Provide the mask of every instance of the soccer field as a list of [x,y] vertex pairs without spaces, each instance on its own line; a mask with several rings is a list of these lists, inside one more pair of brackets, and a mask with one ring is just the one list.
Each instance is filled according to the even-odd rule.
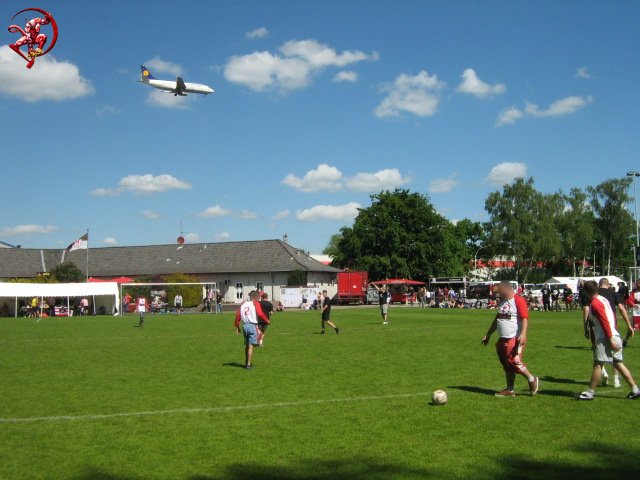
[[[137,316],[58,319],[1,319],[0,324],[1,397],[0,414],[0,479],[304,479],[463,478],[632,478],[640,473],[640,403],[624,399],[629,389],[602,388],[595,402],[578,403],[571,397],[585,388],[591,369],[591,353],[581,331],[580,313],[532,313],[526,363],[542,379],[540,396],[529,398],[525,381],[518,378],[518,398],[494,398],[493,390],[504,387],[504,378],[493,348],[479,345],[494,313],[486,311],[391,309],[391,325],[382,326],[376,308],[334,308],[333,317],[342,333],[320,335],[318,313],[295,311],[275,314],[263,348],[255,352],[253,372],[240,368],[243,360],[242,338],[234,333],[231,315],[149,315],[144,329],[136,328]],[[626,349],[627,365],[640,378],[640,337]],[[449,403],[441,408],[427,405],[432,391],[440,388],[449,392]]]

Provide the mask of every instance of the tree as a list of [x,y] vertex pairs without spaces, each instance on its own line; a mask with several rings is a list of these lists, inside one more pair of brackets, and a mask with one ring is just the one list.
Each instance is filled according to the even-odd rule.
[[327,255],[333,258],[339,253],[339,245],[342,238],[342,233],[337,233],[332,235],[327,245],[322,252],[325,255]]
[[[579,275],[584,275],[584,266],[593,249],[594,227],[594,217],[588,202],[588,197],[586,193],[577,188],[573,188],[568,195],[563,195],[565,204],[565,208],[558,222],[558,229],[562,246],[563,258],[570,261],[571,276],[577,276],[576,264],[579,263],[582,267]],[[568,272],[557,272],[560,273],[570,273]]]
[[386,191],[371,196],[371,206],[361,209],[352,226],[341,230],[334,257],[334,265],[344,268],[367,270],[372,280],[376,280],[391,277],[403,277],[428,281],[429,276],[460,275],[464,273],[465,263],[470,259],[461,228],[457,231],[455,226],[436,211],[427,196],[397,188],[394,192]]
[[[168,285],[166,289],[167,302],[172,306],[174,303],[175,296],[179,294],[183,296],[183,307],[197,307],[203,300],[203,294],[202,285]],[[167,283],[197,283],[201,281],[196,277],[181,273],[175,273],[167,276],[163,281]]]
[[632,250],[633,243],[632,236],[634,232],[634,220],[627,208],[628,203],[632,200],[628,193],[631,182],[630,177],[620,179],[609,179],[594,187],[588,187],[588,192],[597,230],[596,239],[596,244],[602,259],[602,272],[606,271],[608,275],[613,271],[617,273],[624,273],[625,268],[633,263]]
[[86,276],[74,263],[70,261],[65,262],[60,264],[53,268],[50,272],[51,276],[55,278],[58,282],[65,283],[69,283],[82,282],[86,281]]
[[527,274],[541,262],[553,262],[561,256],[561,243],[557,228],[558,220],[564,208],[563,198],[559,193],[546,195],[537,191],[532,178],[527,179],[517,178],[513,183],[504,185],[502,191],[491,192],[485,203],[485,209],[491,218],[486,225],[490,252],[509,253],[515,260],[514,270],[517,280],[526,281]]
[[303,286],[307,286],[307,272],[299,269],[297,269],[290,272],[287,278],[287,286],[292,287]]

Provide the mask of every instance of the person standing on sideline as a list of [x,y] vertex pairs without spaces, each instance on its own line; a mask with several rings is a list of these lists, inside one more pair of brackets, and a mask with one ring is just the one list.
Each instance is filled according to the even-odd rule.
[[339,328],[332,322],[330,318],[331,312],[331,300],[326,290],[322,291],[321,312],[321,334],[325,334],[325,324],[329,325],[330,327],[334,329],[336,334],[339,334]]
[[550,311],[551,309],[551,289],[550,289],[548,284],[545,284],[541,290],[542,299],[543,305],[543,310],[546,311]]
[[139,316],[139,327],[144,327],[144,323],[147,309],[147,300],[143,297],[139,297],[136,301],[136,311],[138,312]]
[[593,356],[594,360],[590,388],[577,396],[577,400],[593,400],[595,396],[595,390],[601,382],[602,368],[605,363],[613,364],[615,369],[619,372],[631,387],[631,391],[627,398],[633,400],[640,399],[640,390],[636,384],[630,372],[624,364],[622,350],[622,340],[616,328],[616,321],[614,311],[609,301],[598,293],[599,287],[595,281],[589,281],[584,284],[584,290],[590,301],[590,316],[593,320],[594,333]]
[[528,382],[531,396],[537,395],[539,388],[539,378],[533,375],[522,361],[523,350],[527,343],[528,323],[528,310],[525,300],[520,296],[515,295],[512,285],[507,281],[502,281],[497,288],[497,292],[501,300],[498,309],[497,315],[482,340],[482,344],[486,346],[489,342],[491,336],[497,329],[499,337],[496,347],[497,353],[505,372],[507,385],[505,389],[494,394],[498,397],[515,397],[515,380],[517,374],[522,375]]
[[183,298],[181,294],[177,294],[174,298],[174,304],[175,310],[177,315],[181,315],[182,311]]
[[259,295],[257,291],[252,291],[249,295],[249,299],[240,306],[235,318],[235,325],[237,333],[241,333],[240,326],[242,322],[242,332],[244,337],[245,347],[245,369],[249,370],[253,369],[252,360],[254,346],[258,346],[258,323],[259,319],[263,320],[266,324],[270,323],[269,319],[262,310],[259,300]]
[[636,283],[636,287],[627,298],[627,304],[632,308],[633,326],[635,331],[640,331],[640,279],[638,279]]
[[220,291],[216,291],[215,299],[216,305],[216,314],[221,314],[223,313],[222,308],[222,304],[223,298]]
[[379,304],[381,315],[383,319],[383,325],[388,325],[388,316],[389,306],[391,297],[386,284],[381,287],[373,283],[371,285],[377,290],[379,298]]
[[[271,321],[271,316],[273,312],[273,304],[268,300],[268,295],[265,291],[261,296],[260,305],[264,314],[269,318],[269,321]],[[262,348],[265,334],[268,327],[271,323],[266,323],[261,319],[259,317],[258,321],[259,335],[259,344]]]

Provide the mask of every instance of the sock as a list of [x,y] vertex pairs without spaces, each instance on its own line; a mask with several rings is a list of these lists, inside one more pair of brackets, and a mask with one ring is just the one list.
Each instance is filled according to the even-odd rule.
[[637,385],[633,385],[632,388],[632,392],[635,394],[639,392],[640,390],[638,386]]
[[530,373],[527,377],[527,379],[529,382],[533,382],[535,379],[536,378],[532,375]]
[[608,374],[605,368],[603,366],[602,371],[602,375],[603,377],[607,377],[608,379]]

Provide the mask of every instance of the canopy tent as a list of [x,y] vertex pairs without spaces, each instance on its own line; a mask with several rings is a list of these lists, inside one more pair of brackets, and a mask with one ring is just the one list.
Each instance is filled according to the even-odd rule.
[[586,281],[594,281],[599,282],[603,278],[607,278],[612,286],[617,287],[619,282],[625,281],[616,276],[611,275],[609,276],[587,277],[559,277],[561,276],[552,277],[543,283],[550,284],[566,284],[575,292],[577,289],[578,282],[581,280]]
[[101,306],[105,306],[108,312],[116,312],[120,303],[120,298],[118,286],[117,282],[102,282],[92,283],[52,283],[48,284],[30,283],[0,283],[0,298],[14,298],[14,317],[18,315],[18,299],[30,299],[36,297],[43,299],[56,298],[66,298],[67,304],[67,308],[69,308],[69,298],[94,297],[94,309],[97,303]]
[[91,277],[89,277],[88,281],[92,283],[117,282],[115,283],[122,284],[133,283],[134,279],[130,277],[120,276],[122,277],[118,277],[110,279],[102,279]]
[[371,282],[376,285],[425,285],[426,283],[424,282],[406,279],[399,279],[387,279],[379,281]]

